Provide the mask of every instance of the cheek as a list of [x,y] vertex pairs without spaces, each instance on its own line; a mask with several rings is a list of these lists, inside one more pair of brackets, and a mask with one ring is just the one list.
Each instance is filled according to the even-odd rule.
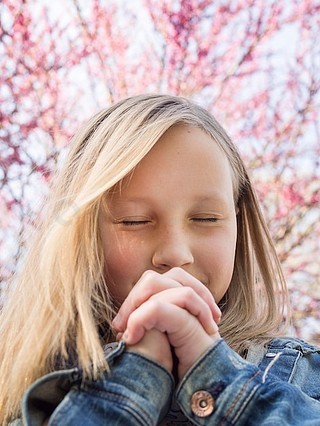
[[131,247],[127,246],[126,247],[114,245],[115,246],[105,249],[105,265],[106,269],[111,277],[114,281],[118,281],[120,277],[126,277],[128,280],[131,275],[133,270],[137,269],[139,257],[138,252]]
[[209,289],[212,293],[217,303],[219,302],[226,292],[230,284],[234,269],[235,253],[236,240],[232,233],[229,238],[216,239],[211,245],[210,250],[207,246],[207,253],[203,255],[206,260],[206,267],[209,272]]
[[109,291],[114,298],[119,301],[122,302],[131,290],[147,267],[146,267],[141,244],[137,244],[137,242],[122,238],[118,236],[108,238],[108,244],[104,243],[105,267],[106,277]]

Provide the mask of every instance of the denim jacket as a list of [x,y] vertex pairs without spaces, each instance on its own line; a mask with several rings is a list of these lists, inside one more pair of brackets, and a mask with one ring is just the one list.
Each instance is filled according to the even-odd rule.
[[197,425],[250,425],[320,425],[320,349],[297,339],[285,338],[273,339],[265,348],[254,348],[248,352],[247,359],[243,359],[222,340],[211,348],[194,364],[176,387],[172,374],[156,363],[136,353],[126,351],[122,342],[106,356],[111,370],[104,373],[97,381],[83,379],[79,368],[53,372],[37,380],[25,393],[22,403],[23,424],[30,426],[40,426],[50,416],[49,426],[62,425],[108,425],[139,426],[192,424]]

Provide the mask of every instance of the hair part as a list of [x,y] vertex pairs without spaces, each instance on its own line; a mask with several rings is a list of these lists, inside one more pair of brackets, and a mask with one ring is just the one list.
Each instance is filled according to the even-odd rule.
[[238,234],[234,272],[230,286],[221,304],[223,318],[220,327],[221,334],[234,349],[239,352],[247,347],[249,341],[263,342],[281,331],[283,323],[284,311],[287,307],[287,291],[279,263],[244,165],[235,147],[222,127],[206,110],[184,98],[164,95],[140,95],[123,100],[95,115],[74,136],[69,154],[61,171],[53,182],[50,198],[46,202],[45,212],[21,267],[10,287],[0,317],[0,334],[2,342],[0,357],[0,424],[18,415],[20,400],[26,388],[40,376],[56,369],[58,359],[61,368],[74,357],[86,376],[97,377],[100,371],[107,368],[103,348],[103,339],[112,334],[111,322],[114,315],[114,305],[108,291],[104,268],[104,258],[98,230],[98,216],[104,195],[133,170],[169,128],[178,125],[197,126],[211,136],[228,158],[233,176],[235,203],[238,209]]

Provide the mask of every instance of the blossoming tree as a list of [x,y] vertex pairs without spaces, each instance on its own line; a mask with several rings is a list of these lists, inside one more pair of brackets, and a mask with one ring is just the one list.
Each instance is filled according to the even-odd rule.
[[248,166],[281,260],[292,298],[295,332],[299,336],[317,341],[320,316],[319,224],[320,174],[319,159],[320,122],[319,111],[320,91],[320,4],[318,0],[290,0],[286,2],[255,0],[214,1],[206,0],[136,0],[129,2],[118,0],[59,0],[52,2],[29,0],[2,0],[0,8],[0,277],[3,287],[16,267],[17,259],[23,251],[23,231],[31,225],[53,172],[73,132],[82,121],[99,109],[122,97],[143,92],[157,92],[177,94],[192,98],[212,111],[223,124],[239,148]]

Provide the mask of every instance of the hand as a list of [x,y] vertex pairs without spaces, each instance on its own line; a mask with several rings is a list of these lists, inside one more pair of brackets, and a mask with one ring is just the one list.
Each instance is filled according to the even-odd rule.
[[172,355],[170,345],[167,336],[161,332],[156,329],[152,329],[144,333],[144,336],[137,343],[133,344],[127,344],[128,351],[139,353],[147,357],[160,364],[169,371],[172,371],[173,365]]
[[189,287],[203,299],[207,304],[211,311],[213,319],[217,324],[220,322],[221,316],[221,312],[208,288],[204,286],[201,282],[181,268],[173,268],[164,274],[160,274],[154,271],[149,270],[143,273],[141,277],[123,303],[113,321],[113,326],[117,331],[122,332],[126,329],[128,318],[131,313],[144,302],[148,300],[153,295],[167,289],[174,288]]
[[[208,289],[200,282],[192,276],[179,268],[175,268],[163,275],[150,271],[144,274],[124,302],[114,323],[119,330],[126,328],[124,336],[128,346],[135,345],[139,342],[143,345],[138,348],[138,352],[143,347],[144,354],[160,362],[158,356],[153,347],[145,348],[145,338],[152,329],[166,334],[170,343],[174,348],[179,361],[178,374],[180,379],[201,354],[207,350],[216,340],[220,338],[216,322],[220,321],[220,311]],[[164,365],[168,365],[172,360],[166,360]]]

